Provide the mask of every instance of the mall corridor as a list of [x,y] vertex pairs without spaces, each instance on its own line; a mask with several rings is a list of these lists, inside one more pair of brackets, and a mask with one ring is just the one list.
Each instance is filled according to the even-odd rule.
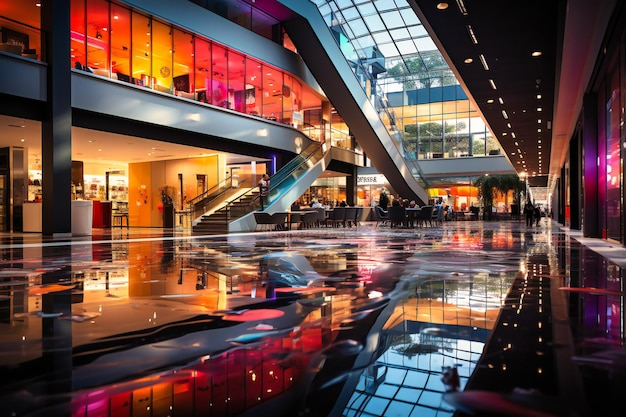
[[453,221],[411,229],[365,222],[359,226],[198,237],[166,229],[97,229],[92,236],[65,240],[46,239],[39,234],[7,234],[0,236],[0,402],[0,416],[400,416],[444,416],[476,414],[556,416],[623,415],[622,396],[626,386],[626,351],[624,347],[624,288],[622,267],[626,266],[626,249],[606,241],[585,239],[544,217],[538,226],[527,227],[523,221]]

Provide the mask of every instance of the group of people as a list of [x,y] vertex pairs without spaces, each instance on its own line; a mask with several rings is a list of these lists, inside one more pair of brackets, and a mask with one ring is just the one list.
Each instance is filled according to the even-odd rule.
[[530,201],[526,203],[525,208],[526,226],[531,226],[536,225],[538,226],[541,219],[541,210],[538,206],[534,206]]

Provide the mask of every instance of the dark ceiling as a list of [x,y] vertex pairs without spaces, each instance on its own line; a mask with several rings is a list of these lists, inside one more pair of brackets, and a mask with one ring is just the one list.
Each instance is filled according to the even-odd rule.
[[[530,186],[550,186],[560,174],[581,106],[581,101],[600,50],[607,24],[616,0],[597,2],[578,0],[527,0],[521,1],[483,0],[407,0],[422,22],[460,80],[472,97],[518,173],[527,175]],[[541,51],[541,56],[532,56],[533,51]],[[470,27],[476,39],[474,41],[470,35]],[[447,9],[437,5],[447,3]],[[488,70],[481,61],[482,54]]]

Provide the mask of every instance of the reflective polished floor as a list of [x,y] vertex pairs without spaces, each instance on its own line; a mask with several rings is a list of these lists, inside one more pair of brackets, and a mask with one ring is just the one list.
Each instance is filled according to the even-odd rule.
[[443,226],[402,229],[366,223],[360,226],[205,237],[190,236],[178,231],[147,229],[94,230],[94,236],[61,240],[32,235],[0,234],[0,416],[276,416],[447,416],[458,415],[573,416],[622,416],[626,377],[624,286],[625,249],[606,241],[585,239],[544,218],[537,227],[528,227],[522,222],[446,222]]

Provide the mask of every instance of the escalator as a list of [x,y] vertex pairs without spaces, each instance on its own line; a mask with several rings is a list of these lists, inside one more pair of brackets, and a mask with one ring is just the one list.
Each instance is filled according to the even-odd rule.
[[375,168],[385,176],[395,191],[405,198],[415,199],[421,206],[428,202],[427,185],[422,176],[418,164],[408,165],[393,134],[393,122],[387,125],[382,121],[389,118],[385,106],[380,106],[378,96],[373,101],[368,97],[325,22],[313,2],[297,0],[278,0],[282,4],[298,15],[282,21],[291,39],[308,67],[346,123]]
[[[277,172],[270,179],[270,189],[266,206],[264,211],[270,213],[288,210],[293,202],[301,196],[325,170],[332,158],[332,153],[324,143],[312,142],[308,147]],[[229,192],[220,190],[218,186],[211,195],[203,198],[211,203],[206,206],[212,205],[216,208],[193,223],[193,234],[210,234],[255,231],[256,225],[253,212],[261,209],[258,188],[254,185],[242,189],[230,199],[226,198]],[[213,222],[212,228],[206,225]]]

